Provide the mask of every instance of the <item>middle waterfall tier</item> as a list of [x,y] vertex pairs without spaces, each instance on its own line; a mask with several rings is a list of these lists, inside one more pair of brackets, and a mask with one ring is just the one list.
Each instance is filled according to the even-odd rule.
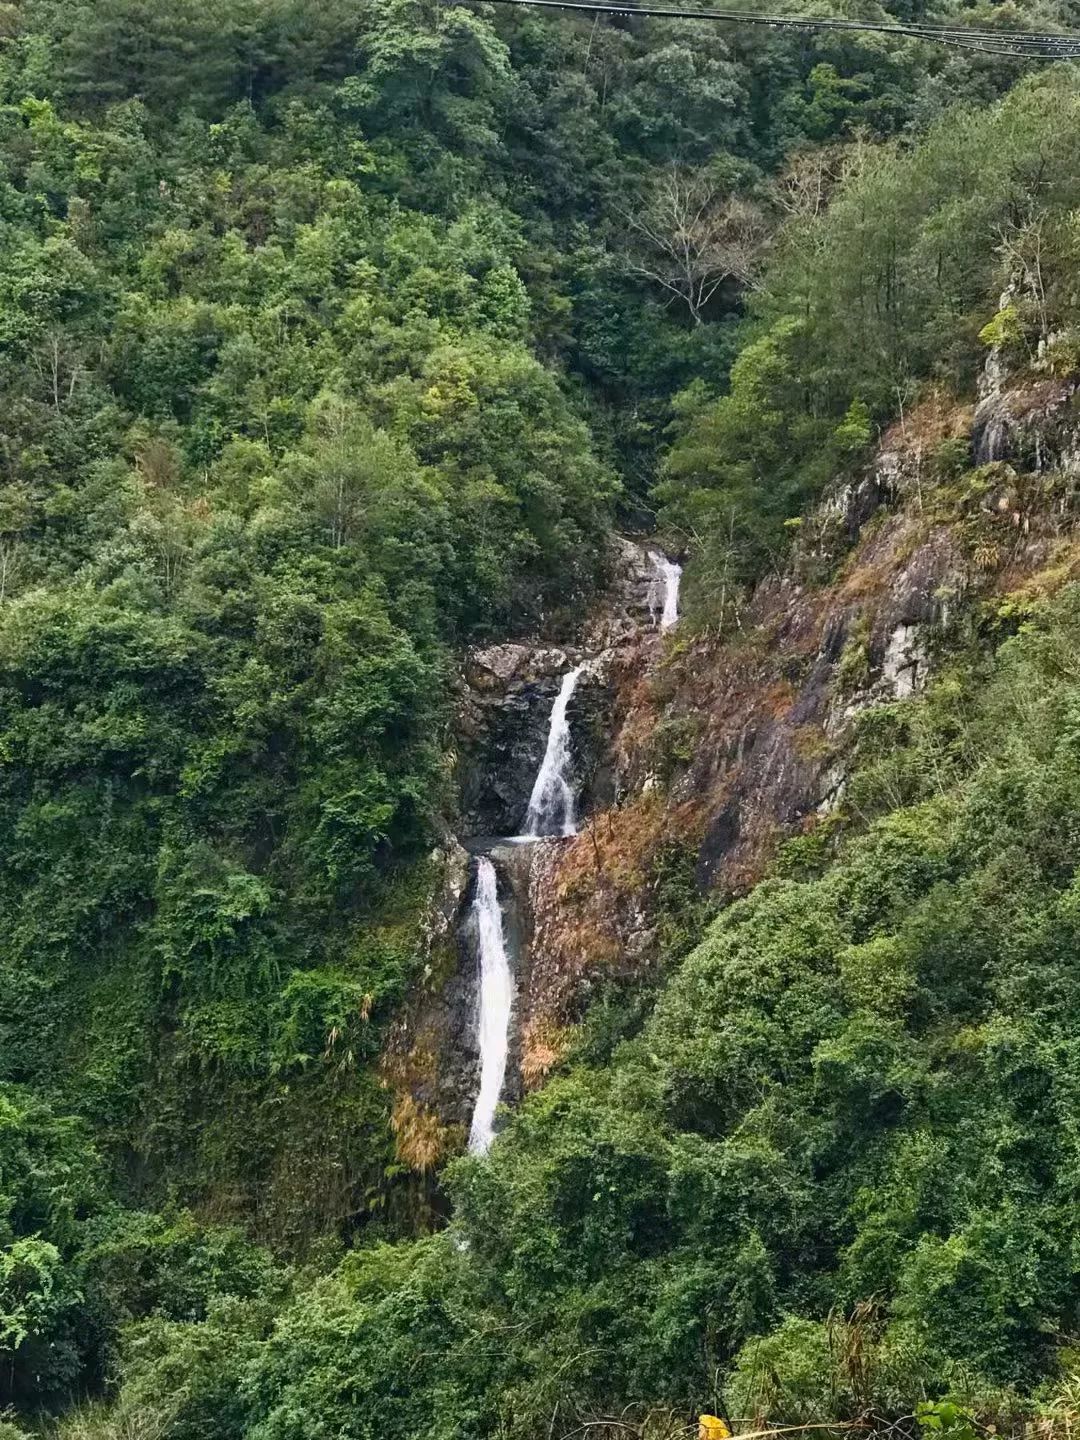
[[480,1085],[471,1124],[469,1148],[473,1154],[484,1154],[494,1140],[494,1120],[505,1082],[509,1048],[510,1021],[513,1004],[513,979],[509,961],[495,866],[486,855],[477,860],[476,888],[473,909],[476,925],[480,969],[478,1039],[480,1059]]
[[564,676],[551,715],[545,753],[529,801],[524,834],[530,838],[558,836],[574,836],[577,832],[576,799],[572,778],[572,764],[573,760],[568,708],[586,665],[580,665]]

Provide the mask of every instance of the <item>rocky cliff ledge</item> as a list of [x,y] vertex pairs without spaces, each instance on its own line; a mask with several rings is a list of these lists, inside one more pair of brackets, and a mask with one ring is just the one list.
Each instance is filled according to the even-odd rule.
[[922,689],[936,664],[974,631],[1074,576],[1080,568],[1076,487],[1080,472],[1080,415],[1074,386],[1034,377],[996,390],[993,413],[1001,418],[995,461],[976,464],[987,413],[932,398],[883,437],[875,459],[857,483],[840,485],[805,522],[787,574],[763,581],[728,634],[683,634],[622,702],[621,723],[612,740],[620,805],[595,814],[578,838],[543,859],[534,870],[534,981],[523,1001],[523,1033],[538,1037],[538,1053],[525,1073],[541,1077],[556,1059],[586,1001],[604,977],[644,973],[667,960],[662,926],[665,885],[681,863],[692,866],[697,888],[719,904],[744,892],[766,873],[783,839],[817,827],[842,808],[846,773],[861,714],[877,706],[902,702]]

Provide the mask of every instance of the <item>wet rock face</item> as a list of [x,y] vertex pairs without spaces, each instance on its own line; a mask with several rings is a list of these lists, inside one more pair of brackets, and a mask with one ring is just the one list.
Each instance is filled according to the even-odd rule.
[[521,833],[533,785],[545,752],[551,714],[564,674],[584,661],[588,663],[568,708],[574,764],[573,779],[581,816],[615,799],[616,768],[612,753],[612,679],[629,654],[656,636],[662,599],[657,589],[657,571],[648,551],[631,541],[618,540],[612,588],[598,612],[584,621],[579,645],[564,647],[516,642],[484,647],[468,654],[464,670],[463,698],[457,725],[459,740],[458,784],[460,798],[459,833],[466,836],[505,836]]
[[462,915],[466,913],[474,881],[471,856],[454,840],[433,856],[439,877],[430,904],[425,940],[424,969],[416,991],[391,1028],[382,1062],[382,1082],[391,1095],[392,1121],[399,1157],[417,1174],[429,1173],[461,1145],[468,1116],[467,1097],[472,1086],[475,1058],[449,1041],[451,1037],[467,1034],[475,995],[460,957]]
[[488,647],[469,655],[465,671],[466,691],[459,718],[459,754],[460,834],[493,836],[518,834],[522,828],[533,783],[545,750],[549,719],[562,677],[574,662],[565,650],[512,644]]
[[[467,836],[511,836],[522,832],[531,792],[546,749],[552,710],[564,675],[581,661],[576,651],[515,646],[492,647],[471,656],[466,670],[468,689],[459,724],[460,833]],[[572,740],[574,786],[581,814],[610,794],[610,767],[606,761],[608,696],[602,664],[582,674],[567,711]]]
[[[514,998],[512,1008],[506,1073],[500,1102],[509,1106],[519,1103],[523,1094],[521,1063],[521,1030],[522,996],[532,948],[533,920],[529,899],[529,877],[536,846],[495,846],[489,854],[497,873],[507,954],[514,982]],[[479,960],[476,948],[475,926],[469,923],[463,931],[463,942],[469,948],[464,968],[467,975],[472,960],[473,1000],[469,1052],[475,1056],[476,1075],[479,1079],[479,1052],[477,1040],[478,1010],[476,988]],[[475,1093],[475,1087],[470,1093],[470,1103]]]
[[1032,385],[1010,391],[994,390],[987,394],[976,409],[972,434],[973,455],[977,465],[1007,461],[1024,471],[1038,474],[1053,471],[1068,475],[1080,474],[1080,413],[1077,409],[1077,382],[1049,378]]
[[[433,903],[431,934],[433,949],[420,986],[393,1026],[384,1063],[384,1078],[396,1095],[395,1117],[403,1116],[429,1145],[430,1166],[402,1145],[401,1122],[396,1119],[400,1157],[414,1168],[432,1168],[463,1147],[479,1086],[479,938],[474,906],[478,873],[472,856],[456,843],[446,852],[443,883]],[[531,934],[531,913],[528,905],[529,869],[535,847],[496,846],[489,853],[497,873],[507,955],[515,982],[517,1011]],[[520,1039],[513,1025],[503,1100],[514,1104],[522,1095]]]
[[470,856],[463,846],[454,839],[448,839],[444,847],[434,852],[431,858],[441,876],[430,907],[424,936],[426,956],[426,977],[432,973],[438,951],[453,943],[464,899],[470,884]]
[[[479,937],[474,907],[477,871],[473,865],[460,901],[456,929],[457,964],[453,975],[423,1012],[427,1044],[434,1047],[440,1057],[429,1078],[417,1087],[416,1097],[449,1124],[466,1127],[471,1117],[480,1074],[478,977],[480,968]],[[530,913],[519,897],[527,895],[530,854],[528,848],[496,847],[489,853],[497,874],[507,956],[517,990],[530,935]],[[502,1097],[508,1104],[521,1098],[518,1052],[512,1042]]]
[[612,583],[604,604],[597,613],[587,620],[583,637],[583,648],[588,654],[596,656],[629,644],[635,645],[657,629],[663,607],[663,594],[652,550],[620,536],[615,543],[615,559]]

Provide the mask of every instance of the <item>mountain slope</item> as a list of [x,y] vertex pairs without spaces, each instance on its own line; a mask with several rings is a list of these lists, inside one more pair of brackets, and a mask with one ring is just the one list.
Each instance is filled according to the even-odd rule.
[[[626,1403],[681,1419],[733,1374],[753,1405],[748,1340],[792,1324],[818,1377],[824,1310],[881,1300],[865,1333],[887,1350],[943,1275],[982,1274],[994,1243],[1008,1253],[1003,1292],[972,1288],[988,1318],[918,1331],[917,1364],[874,1402],[899,1413],[919,1389],[1016,1384],[1029,1410],[1069,1326],[1071,1275],[1047,1255],[1068,1242],[1067,1175],[1008,1114],[981,1050],[976,1094],[1023,1178],[980,1232],[968,1195],[993,1179],[985,1147],[959,1145],[948,1046],[980,1025],[1019,1023],[1012,983],[919,960],[905,905],[959,885],[948,933],[1010,923],[968,838],[980,777],[1004,772],[1001,827],[986,843],[1015,855],[1035,927],[1066,937],[1069,610],[1039,611],[1071,566],[1075,76],[930,49],[887,37],[817,36],[618,19],[601,25],[412,0],[23,1],[0,9],[0,834],[0,1403],[17,1408],[0,1426],[160,1437],[566,1433]],[[400,1027],[460,963],[445,885],[448,828],[470,814],[466,681],[491,651],[542,641],[562,654],[613,652],[579,697],[596,763],[578,798],[598,818],[577,842],[537,850],[532,977],[517,1057],[523,1088],[551,1078],[482,1163],[439,1169],[456,1136],[434,1132]],[[845,708],[899,695],[954,652],[964,704],[999,634],[977,608],[987,598],[1044,627],[1011,643],[991,709],[953,716],[947,699],[878,714],[880,756],[853,748]],[[647,628],[641,596],[619,614],[620,531],[649,531],[660,507],[660,544],[687,556],[688,613],[670,646]],[[675,297],[643,218],[679,230],[671,196],[700,200],[716,287],[707,307]],[[957,1193],[894,1217],[896,1150],[921,1127],[956,1156]],[[995,748],[1022,725],[1001,697],[1009,685],[1048,706],[1034,771]],[[701,1197],[746,1135],[743,1217],[722,1222]],[[836,897],[876,885],[881,934],[863,935]],[[900,958],[852,979],[842,956],[879,940]],[[985,343],[997,361],[972,430],[965,408]],[[852,1271],[861,1208],[891,1238]],[[780,835],[838,798],[831,820],[777,855]],[[792,961],[801,912],[818,915],[813,963]],[[705,921],[777,865],[791,873],[715,921]],[[744,962],[775,950],[757,996],[738,991]],[[776,1410],[804,1417],[824,1401],[809,1389]],[[1066,987],[1048,950],[1032,983]],[[1033,1076],[1030,1109],[1068,1077]],[[711,1034],[742,1004],[738,1035]],[[776,1009],[790,990],[801,1031]]]

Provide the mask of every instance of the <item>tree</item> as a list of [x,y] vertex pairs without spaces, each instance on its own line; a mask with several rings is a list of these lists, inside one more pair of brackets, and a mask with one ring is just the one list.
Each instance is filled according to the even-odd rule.
[[696,326],[702,324],[711,301],[728,281],[741,288],[756,288],[770,232],[763,214],[754,203],[738,196],[723,193],[705,171],[688,171],[674,163],[659,174],[640,206],[622,211],[632,242],[624,257],[630,272],[660,285],[672,300],[684,303]]

